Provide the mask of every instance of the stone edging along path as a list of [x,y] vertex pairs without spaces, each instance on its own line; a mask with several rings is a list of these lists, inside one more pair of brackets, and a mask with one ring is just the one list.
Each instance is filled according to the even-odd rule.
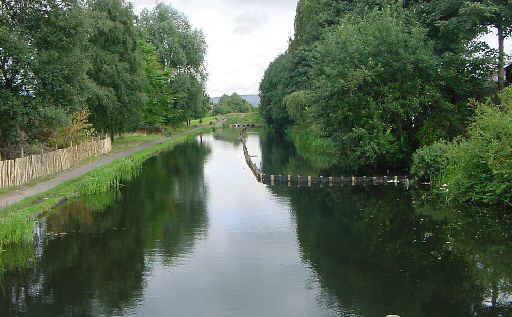
[[111,154],[87,164],[70,169],[61,173],[49,180],[45,181],[29,186],[24,186],[18,190],[13,190],[0,195],[0,213],[3,208],[8,207],[21,201],[26,198],[40,194],[50,190],[60,184],[67,181],[81,176],[90,171],[108,164],[116,160],[130,155],[148,148],[155,145],[163,143],[173,138],[189,134],[205,127],[199,127],[194,129],[180,133],[175,135],[150,142],[144,144],[129,150],[122,152]]

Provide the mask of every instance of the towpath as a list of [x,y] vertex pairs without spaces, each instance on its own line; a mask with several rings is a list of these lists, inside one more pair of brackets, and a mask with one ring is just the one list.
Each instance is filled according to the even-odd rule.
[[[23,186],[19,189],[10,191],[0,195],[0,210],[19,202],[26,198],[43,193],[67,181],[85,174],[90,171],[108,164],[116,160],[130,155],[137,152],[141,151],[154,145],[162,143],[177,137],[192,133],[205,127],[199,127],[194,129],[179,133],[172,136],[149,142],[134,148],[121,152],[109,154],[104,157],[89,163],[70,169],[58,174],[50,180],[40,182],[33,185]],[[217,125],[223,123],[220,119]]]

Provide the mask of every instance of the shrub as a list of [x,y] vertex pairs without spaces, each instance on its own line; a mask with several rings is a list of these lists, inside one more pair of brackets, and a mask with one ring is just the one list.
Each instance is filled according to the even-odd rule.
[[441,172],[447,167],[448,161],[447,155],[449,150],[450,144],[443,142],[437,142],[431,145],[421,147],[413,154],[412,163],[410,170],[410,175],[420,181],[430,181],[438,178]]
[[448,154],[448,166],[442,174],[441,182],[449,185],[448,197],[462,201],[506,206],[512,209],[512,99],[506,97],[512,94],[512,86],[502,93],[502,104],[498,106],[490,105],[490,102],[478,105],[475,119],[468,129],[466,138],[454,144]]

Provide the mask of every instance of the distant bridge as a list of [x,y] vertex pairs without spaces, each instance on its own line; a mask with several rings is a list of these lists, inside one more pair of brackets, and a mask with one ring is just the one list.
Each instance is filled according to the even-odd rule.
[[242,129],[253,128],[258,128],[262,126],[260,124],[252,123],[234,123],[229,126],[232,128],[238,128]]
[[342,176],[338,177],[310,176],[290,175],[274,175],[264,174],[252,161],[247,149],[244,137],[242,131],[241,138],[245,159],[247,164],[256,178],[258,182],[272,186],[282,184],[290,186],[306,186],[310,187],[314,185],[336,186],[352,185],[350,186],[363,185],[394,185],[403,184],[409,188],[411,182],[407,176],[399,176],[389,177],[387,176],[371,177],[364,176],[360,177],[353,176],[347,177]]

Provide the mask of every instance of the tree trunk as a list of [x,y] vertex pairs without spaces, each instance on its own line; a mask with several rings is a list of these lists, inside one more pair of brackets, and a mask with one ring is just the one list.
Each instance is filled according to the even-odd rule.
[[503,29],[501,25],[497,25],[498,35],[499,56],[498,65],[498,86],[499,90],[503,90],[505,87],[505,70],[504,72],[505,65],[504,58],[505,60],[504,45],[504,36]]

